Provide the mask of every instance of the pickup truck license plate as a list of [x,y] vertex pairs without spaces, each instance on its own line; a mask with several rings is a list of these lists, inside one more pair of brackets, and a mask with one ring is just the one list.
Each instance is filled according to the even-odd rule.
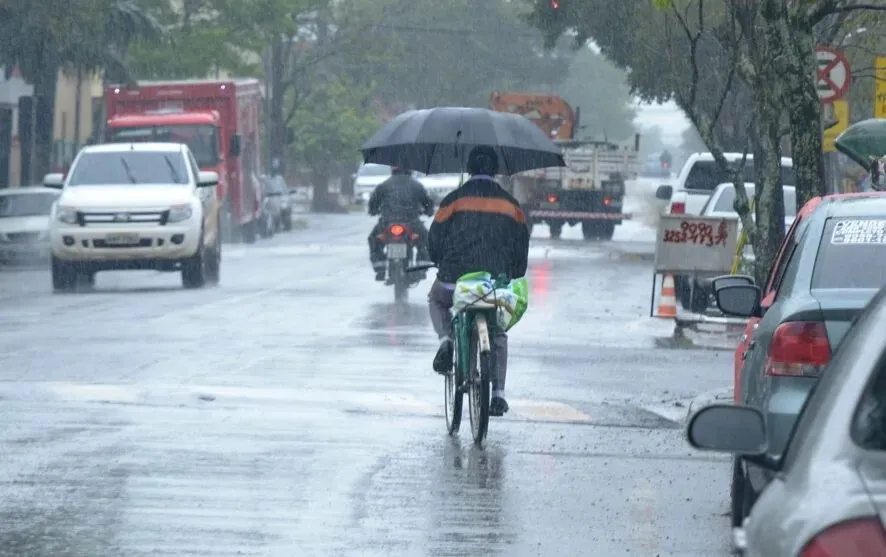
[[120,246],[133,245],[138,244],[139,240],[139,236],[136,234],[111,234],[106,237],[106,244],[114,246]]
[[407,245],[404,243],[394,243],[392,244],[388,244],[386,248],[387,258],[390,259],[405,259],[407,256]]

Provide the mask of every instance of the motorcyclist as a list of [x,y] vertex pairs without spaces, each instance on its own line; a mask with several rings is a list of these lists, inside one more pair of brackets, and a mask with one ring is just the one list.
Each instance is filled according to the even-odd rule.
[[434,204],[423,185],[412,177],[411,171],[402,168],[392,167],[392,176],[377,186],[372,193],[368,202],[368,213],[373,216],[378,215],[379,220],[368,236],[370,259],[378,281],[384,281],[386,276],[386,263],[383,242],[377,238],[389,223],[397,222],[408,226],[419,235],[417,242],[416,265],[429,263],[427,247],[428,231],[419,217],[423,213],[433,217]]
[[[454,284],[460,276],[472,272],[485,271],[497,276],[504,274],[511,279],[523,277],[526,273],[528,264],[529,230],[524,212],[517,201],[497,183],[494,177],[498,170],[498,156],[493,148],[486,146],[477,146],[469,153],[467,164],[470,179],[443,199],[429,231],[429,254],[439,271],[429,293],[429,306],[432,323],[440,341],[440,345],[433,362],[433,369],[440,374],[448,373],[453,367],[453,348],[450,309],[453,303]],[[504,391],[507,368],[507,336],[502,330],[493,339],[495,353],[496,371],[492,379],[492,396],[489,413],[493,416],[500,416],[509,410]]]

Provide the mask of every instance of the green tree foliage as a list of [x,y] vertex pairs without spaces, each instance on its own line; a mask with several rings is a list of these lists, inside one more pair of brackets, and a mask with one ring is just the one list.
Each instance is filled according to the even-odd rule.
[[213,71],[222,70],[235,71],[250,66],[238,47],[232,28],[228,21],[219,16],[218,2],[214,0],[188,0],[175,7],[167,0],[142,0],[147,3],[146,9],[159,23],[165,31],[162,37],[151,37],[135,41],[129,49],[129,64],[131,72],[136,79],[182,79],[205,76]]
[[[7,66],[18,65],[25,79],[34,85],[34,95],[38,100],[37,122],[53,122],[57,79],[60,69],[72,69],[90,72],[95,71],[114,74],[120,81],[129,81],[129,75],[123,60],[129,44],[138,37],[157,37],[160,33],[160,27],[143,9],[139,3],[129,0],[49,0],[42,2],[5,2],[0,5],[0,58]],[[32,177],[41,175],[49,169],[52,138],[52,130],[50,124],[36,127]]]
[[378,39],[386,47],[381,65],[377,67],[381,89],[386,97],[421,107],[448,105],[487,106],[492,91],[526,90],[539,83],[558,83],[564,76],[570,60],[546,55],[542,52],[543,35],[520,20],[518,4],[504,0],[486,0],[481,3],[470,0],[453,0],[449,2],[434,0],[388,0],[381,9],[388,19],[378,28]]

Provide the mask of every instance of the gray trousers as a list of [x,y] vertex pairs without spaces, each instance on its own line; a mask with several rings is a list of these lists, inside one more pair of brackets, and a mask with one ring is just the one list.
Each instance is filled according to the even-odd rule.
[[[428,294],[430,318],[435,331],[440,339],[447,337],[452,337],[450,309],[453,303],[453,291],[439,281],[435,280]],[[504,391],[507,371],[508,339],[506,332],[500,331],[491,339],[495,353],[496,371],[492,379],[492,390],[497,391]]]

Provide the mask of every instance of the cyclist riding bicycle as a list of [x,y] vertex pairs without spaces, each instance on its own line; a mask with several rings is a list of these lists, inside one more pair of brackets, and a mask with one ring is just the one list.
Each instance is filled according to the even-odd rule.
[[[484,271],[496,276],[505,275],[510,279],[522,278],[526,274],[528,262],[529,232],[524,212],[517,201],[497,183],[494,177],[498,171],[498,157],[493,147],[477,146],[470,152],[467,163],[470,179],[443,199],[429,231],[429,254],[439,271],[429,293],[429,307],[432,324],[440,340],[440,345],[433,362],[433,370],[443,375],[453,368],[453,348],[450,310],[452,306],[455,283],[459,277],[471,272]],[[505,397],[505,384],[507,365],[507,335],[501,330],[493,340],[497,373],[492,376],[492,396],[489,412],[490,416],[500,416],[509,410]]]

